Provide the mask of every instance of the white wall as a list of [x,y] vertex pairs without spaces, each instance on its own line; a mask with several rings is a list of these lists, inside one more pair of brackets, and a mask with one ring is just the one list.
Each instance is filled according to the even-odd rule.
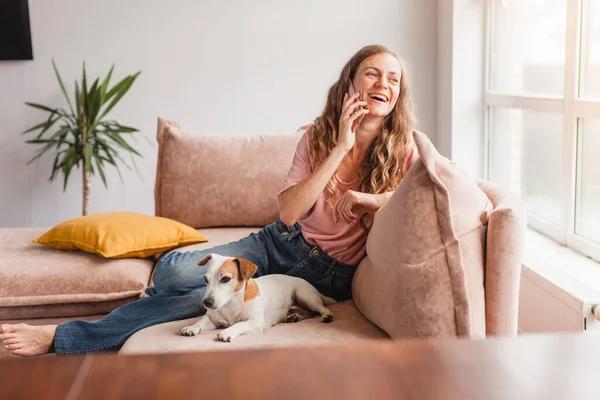
[[157,115],[174,119],[190,130],[204,132],[251,134],[289,132],[314,119],[323,106],[327,90],[336,78],[344,62],[364,44],[377,43],[388,45],[408,61],[413,75],[413,90],[421,129],[435,139],[436,115],[437,0],[375,0],[368,2],[353,0],[306,0],[299,2],[269,0],[204,2],[185,0],[122,1],[30,0],[34,61],[0,62],[0,227],[50,226],[81,214],[81,174],[76,170],[72,174],[65,194],[62,189],[62,179],[48,182],[53,157],[48,156],[29,166],[24,165],[34,153],[35,146],[26,144],[20,132],[40,121],[45,114],[25,106],[25,101],[66,107],[52,71],[51,58],[55,59],[70,92],[74,80],[80,76],[81,64],[85,60],[90,77],[103,76],[115,62],[115,80],[141,69],[142,74],[131,90],[110,116],[124,124],[137,127],[155,146],[140,138],[138,146],[145,156],[137,162],[141,177],[123,167],[124,185],[113,168],[108,170],[109,191],[104,188],[99,177],[93,177],[89,213],[129,210],[150,214],[154,213],[153,192],[157,146],[155,140]]

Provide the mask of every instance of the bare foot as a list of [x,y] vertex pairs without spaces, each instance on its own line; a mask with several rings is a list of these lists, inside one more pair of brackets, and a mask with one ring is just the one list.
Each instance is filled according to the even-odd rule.
[[34,356],[48,353],[53,342],[56,329],[56,325],[34,326],[22,324],[8,325],[8,324],[0,326],[0,338],[3,342],[5,348],[15,355],[26,356]]

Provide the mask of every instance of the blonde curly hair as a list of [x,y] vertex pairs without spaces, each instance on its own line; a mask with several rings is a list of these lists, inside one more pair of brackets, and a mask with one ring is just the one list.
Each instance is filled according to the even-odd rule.
[[[401,73],[399,95],[396,105],[390,114],[385,118],[382,130],[366,154],[365,161],[359,170],[360,190],[365,193],[378,194],[394,190],[403,178],[402,167],[410,149],[410,136],[416,123],[410,91],[407,69],[403,60],[387,47],[380,45],[369,45],[360,49],[344,66],[338,79],[329,90],[326,104],[322,113],[314,122],[311,131],[310,155],[311,165],[313,170],[328,156],[336,145],[338,140],[338,125],[341,114],[344,96],[360,65],[364,60],[374,55],[382,53],[390,54],[398,60],[401,66]],[[336,183],[334,175],[328,183],[326,187],[328,203],[333,206],[332,200],[336,192]]]

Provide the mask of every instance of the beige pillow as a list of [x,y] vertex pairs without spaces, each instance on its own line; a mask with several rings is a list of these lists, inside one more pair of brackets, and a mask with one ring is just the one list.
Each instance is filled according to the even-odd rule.
[[484,256],[487,217],[491,211],[491,203],[473,178],[464,173],[438,152],[424,133],[415,131],[414,136],[420,159],[416,161],[390,199],[375,215],[374,222],[367,241],[367,256],[358,267],[353,283],[353,296],[359,310],[369,319],[387,332],[392,338],[433,337],[455,337],[484,338],[485,332]]
[[196,228],[223,226],[264,226],[274,221],[278,215],[278,194],[290,167],[301,133],[246,136],[207,134],[197,134],[186,131],[178,123],[159,118],[157,137],[159,147],[155,191],[155,215],[170,218]]

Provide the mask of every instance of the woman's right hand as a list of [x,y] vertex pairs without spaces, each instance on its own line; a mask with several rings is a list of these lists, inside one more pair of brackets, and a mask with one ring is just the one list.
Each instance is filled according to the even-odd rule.
[[338,145],[347,152],[351,150],[355,142],[355,133],[352,129],[355,121],[369,112],[369,110],[364,107],[368,102],[359,100],[360,92],[357,92],[350,97],[347,92],[344,96],[344,101],[342,107],[342,111],[339,122],[338,133]]

